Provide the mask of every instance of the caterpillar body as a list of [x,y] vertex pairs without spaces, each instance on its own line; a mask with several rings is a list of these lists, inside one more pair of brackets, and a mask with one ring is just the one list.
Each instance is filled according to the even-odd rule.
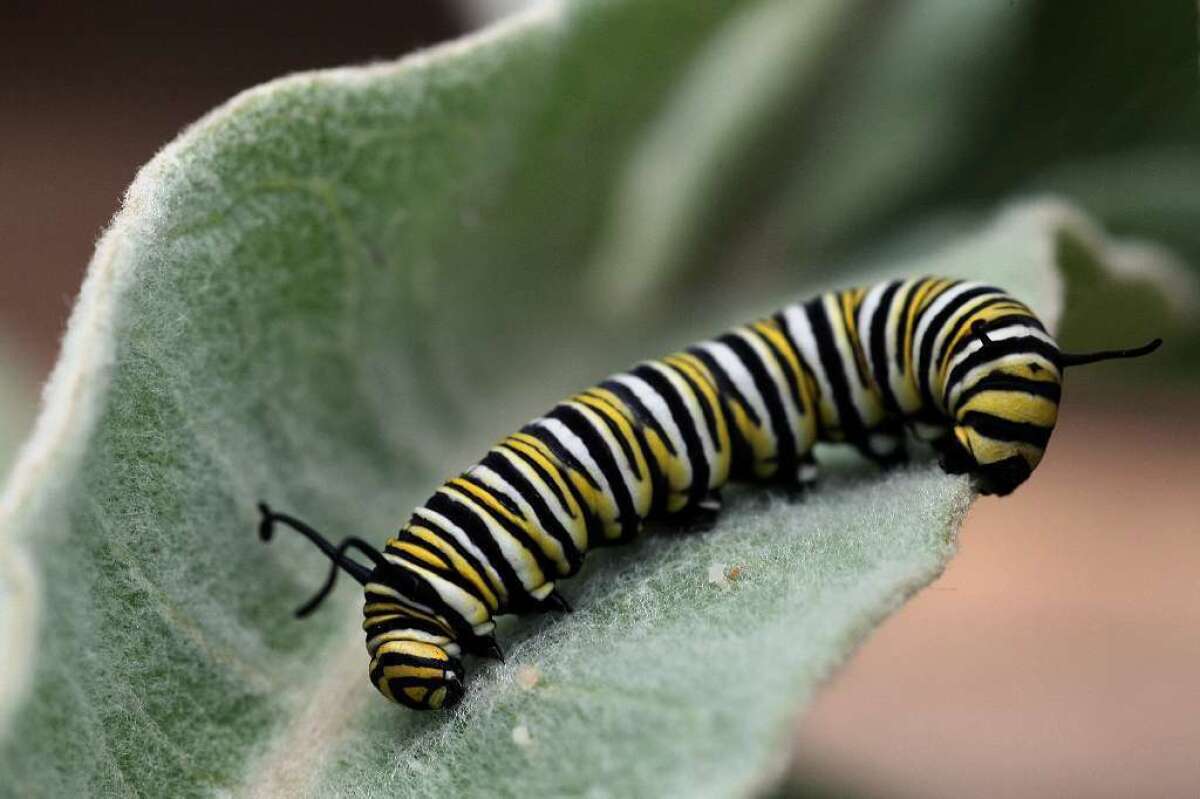
[[[885,467],[906,461],[906,430],[933,445],[946,472],[971,474],[980,492],[1005,495],[1024,481],[1041,460],[1056,421],[1064,368],[1100,360],[1145,355],[1162,343],[1158,339],[1138,349],[1075,355],[1063,353],[1027,306],[998,288],[972,282],[924,277],[823,294],[664,358],[644,362],[565,400],[492,448],[480,462],[438,488],[381,551],[353,536],[335,546],[303,522],[262,505],[261,537],[266,541],[279,521],[312,539],[334,562],[323,588],[296,615],[307,615],[328,595],[340,567],[365,586],[364,623],[371,681],[386,698],[415,709],[449,708],[464,692],[463,654],[502,658],[493,633],[496,615],[570,610],[555,584],[576,573],[589,549],[630,541],[648,520],[663,519],[696,529],[711,525],[721,508],[720,489],[729,481],[765,482],[800,492],[818,478],[812,448],[817,441],[844,442]],[[352,548],[371,560],[370,568],[348,555]]]

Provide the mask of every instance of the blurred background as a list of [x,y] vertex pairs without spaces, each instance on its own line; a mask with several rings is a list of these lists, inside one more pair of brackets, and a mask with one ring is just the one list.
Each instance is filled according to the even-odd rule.
[[[1181,342],[1154,364],[1100,367],[1069,386],[1054,442],[1036,478],[1007,500],[981,499],[968,515],[959,553],[944,576],[885,623],[797,723],[796,771],[868,796],[1193,796],[1200,778],[1200,520],[1195,511],[1195,484],[1200,472],[1200,411],[1194,343]],[[76,5],[10,0],[0,7],[0,356],[27,379],[0,392],[28,397],[47,375],[91,250],[138,168],[187,124],[239,90],[291,71],[383,59],[451,38],[521,4],[418,1],[356,4],[352,12],[275,3],[135,4]],[[1023,192],[1052,191],[1072,197],[1117,233],[1149,237],[1170,246],[1191,267],[1200,263],[1200,151],[1197,122],[1195,8],[1190,2],[1018,2],[1008,6],[1010,37],[960,47],[962,61],[941,66],[971,76],[955,100],[961,110],[945,164],[909,163],[884,201],[857,206],[852,225],[822,225],[821,208],[795,222],[805,242],[796,257],[846,259],[933,209],[976,211]],[[911,120],[939,114],[945,83],[917,75],[883,109],[880,122],[906,131]],[[1100,325],[1069,331],[1068,344],[1080,349],[1119,345]],[[858,80],[853,39],[837,75],[848,84]],[[901,16],[893,3],[880,3],[880,27]]]

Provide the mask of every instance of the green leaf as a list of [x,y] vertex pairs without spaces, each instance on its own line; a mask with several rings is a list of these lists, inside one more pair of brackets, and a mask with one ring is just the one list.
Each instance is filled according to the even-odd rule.
[[25,363],[8,344],[4,337],[0,335],[0,479],[5,475],[15,456],[16,450],[30,423],[34,404],[32,382]]
[[[34,433],[0,499],[0,651],[0,793],[17,796],[234,793],[428,796],[441,789],[498,793],[727,794],[768,780],[791,716],[879,619],[941,571],[971,496],[967,483],[924,464],[883,477],[848,462],[804,505],[754,493],[740,494],[712,534],[653,536],[620,551],[598,553],[566,590],[578,612],[504,627],[510,660],[500,668],[472,661],[469,698],[452,713],[413,715],[382,702],[367,682],[357,593],[344,588],[317,617],[298,623],[290,614],[325,574],[321,557],[301,540],[256,541],[257,499],[300,512],[320,528],[380,539],[437,485],[526,418],[601,375],[739,320],[739,305],[776,306],[781,296],[645,308],[614,326],[588,282],[621,168],[662,115],[691,64],[706,63],[755,4],[626,2],[543,6],[485,34],[392,64],[298,75],[246,92],[193,126],[141,171],[91,265]],[[1100,266],[1120,255],[1084,218],[1045,202],[1006,213],[993,224],[916,261],[888,260],[889,273],[938,271],[982,275],[1019,291],[1052,323],[1059,316],[1058,238],[1070,234]],[[812,10],[836,21],[839,3]]]

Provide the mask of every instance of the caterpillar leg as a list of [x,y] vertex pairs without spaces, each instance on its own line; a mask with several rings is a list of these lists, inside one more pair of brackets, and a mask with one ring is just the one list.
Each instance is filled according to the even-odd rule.
[[719,491],[712,490],[699,503],[669,518],[671,525],[681,532],[702,532],[712,529],[715,525],[724,504]]
[[957,440],[952,434],[948,434],[932,442],[933,447],[938,455],[939,466],[947,473],[954,475],[967,473],[971,471],[976,464],[970,454]]
[[811,451],[800,458],[794,472],[790,477],[784,476],[782,484],[789,498],[795,501],[802,501],[809,491],[815,487],[819,478],[819,467],[814,456]]
[[573,613],[573,608],[570,604],[556,588],[542,601],[543,610],[552,612],[569,613]]
[[908,461],[908,456],[903,425],[899,425],[879,427],[870,432],[858,446],[860,453],[884,469],[892,468],[902,465]]

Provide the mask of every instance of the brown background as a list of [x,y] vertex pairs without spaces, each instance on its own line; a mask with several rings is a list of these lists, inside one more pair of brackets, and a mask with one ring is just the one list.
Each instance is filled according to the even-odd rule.
[[[959,554],[945,575],[884,625],[829,685],[800,725],[797,747],[802,769],[869,795],[932,796],[1194,796],[1200,788],[1200,529],[1194,480],[1200,472],[1200,432],[1193,395],[1160,393],[1115,397],[1100,383],[1068,386],[1059,431],[1036,478],[1009,499],[982,499],[969,514]],[[388,57],[451,36],[465,26],[440,3],[355,3],[353,15],[332,8],[299,14],[293,4],[215,3],[167,18],[112,3],[101,13],[33,2],[0,4],[0,325],[39,376],[49,368],[67,312],[96,239],[137,168],[184,125],[236,91],[288,71]]]

